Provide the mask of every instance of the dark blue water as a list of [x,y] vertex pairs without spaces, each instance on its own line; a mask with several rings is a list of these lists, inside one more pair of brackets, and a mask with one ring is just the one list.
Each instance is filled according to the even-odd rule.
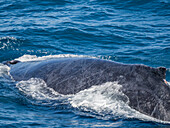
[[[156,67],[163,66],[167,68],[167,81],[170,81],[170,0],[81,0],[77,1],[73,0],[42,0],[44,1],[36,0],[0,0],[0,64],[4,61],[10,60],[21,57],[25,60],[40,57],[49,57],[49,55],[68,56],[78,55],[91,56],[125,63],[134,64],[138,63]],[[130,119],[126,114],[120,115],[121,111],[117,111],[118,115],[116,117],[114,108],[105,107],[98,105],[96,99],[90,99],[90,95],[97,96],[93,92],[88,92],[89,96],[88,99],[81,99],[82,94],[70,97],[63,97],[56,94],[46,94],[33,86],[41,83],[33,81],[29,83],[29,89],[24,86],[19,86],[13,81],[9,81],[9,69],[1,64],[0,67],[0,127],[31,127],[104,127],[137,128],[141,127],[160,128],[169,128],[170,125],[151,120],[140,115],[137,115],[141,118],[137,118],[133,115]],[[89,101],[85,108],[80,105],[78,101],[85,101],[89,99],[96,103],[94,107]],[[113,105],[109,101],[105,104]],[[107,111],[101,112],[104,108]]]

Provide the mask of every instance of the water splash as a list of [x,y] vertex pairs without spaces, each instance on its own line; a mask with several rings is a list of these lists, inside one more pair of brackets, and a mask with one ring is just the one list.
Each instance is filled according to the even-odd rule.
[[159,120],[141,113],[131,108],[128,104],[129,104],[129,100],[127,96],[121,92],[121,90],[122,86],[116,82],[108,82],[106,83],[105,83],[100,86],[93,86],[90,88],[82,91],[74,95],[72,99],[70,99],[70,101],[71,105],[81,111],[85,111],[85,116],[87,113],[91,116],[93,116],[97,118],[101,118],[106,120],[109,119],[116,119],[114,120],[121,119],[127,119],[131,118],[132,119],[134,118],[146,121],[152,121],[164,123],[170,123],[170,122],[164,121]]
[[22,92],[28,96],[29,96],[35,99],[40,100],[48,99],[53,100],[58,98],[59,94],[60,93],[58,93],[51,88],[47,87],[46,82],[45,84],[44,80],[37,78],[32,78],[26,81],[21,81],[16,84],[17,88]]
[[50,59],[59,58],[70,58],[81,57],[79,58],[83,57],[94,58],[98,58],[96,57],[84,55],[80,55],[70,54],[60,54],[58,55],[53,55],[43,56],[39,57],[35,55],[24,55],[14,60],[18,60],[22,62],[33,61],[37,61]]
[[1,63],[0,64],[0,82],[4,82],[2,83],[7,82],[11,82],[12,81],[11,78],[12,78],[9,72],[10,71],[10,67],[8,67],[8,66]]

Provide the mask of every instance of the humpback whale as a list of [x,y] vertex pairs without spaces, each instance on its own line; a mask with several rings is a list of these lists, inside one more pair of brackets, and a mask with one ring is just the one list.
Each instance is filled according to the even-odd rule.
[[23,62],[16,61],[8,62],[11,66],[10,73],[14,80],[18,81],[27,80],[31,78],[41,78],[46,82],[47,86],[52,88],[59,93],[64,95],[71,94],[76,94],[82,90],[87,89],[94,85],[96,86],[108,82],[112,82],[116,81],[122,85],[121,91],[129,98],[129,106],[134,109],[142,113],[164,121],[170,121],[170,86],[166,82],[165,78],[166,74],[166,68],[162,67],[155,68],[144,65],[138,64],[124,64],[106,60],[90,58],[80,58],[66,58],[43,60],[39,61]]

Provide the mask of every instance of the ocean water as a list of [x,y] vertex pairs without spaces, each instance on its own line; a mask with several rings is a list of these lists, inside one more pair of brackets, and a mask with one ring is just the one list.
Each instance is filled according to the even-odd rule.
[[145,115],[136,111],[129,107],[127,103],[113,97],[123,97],[124,95],[119,91],[120,85],[116,83],[106,83],[100,86],[91,88],[74,95],[64,96],[47,87],[45,82],[40,79],[33,78],[27,81],[16,82],[10,79],[9,67],[2,64],[5,61],[16,59],[22,61],[39,60],[51,58],[72,57],[92,57],[110,60],[123,63],[132,64],[143,64],[155,67],[163,66],[167,68],[166,79],[170,83],[170,0],[78,0],[80,1],[72,0],[33,0],[0,0],[0,127],[6,128],[11,128],[15,127],[19,128],[24,127],[32,128],[45,127],[54,128],[70,127],[85,128],[89,127],[100,128],[106,127],[125,128],[141,128],[145,127],[152,128],[170,128],[170,122],[161,121]]

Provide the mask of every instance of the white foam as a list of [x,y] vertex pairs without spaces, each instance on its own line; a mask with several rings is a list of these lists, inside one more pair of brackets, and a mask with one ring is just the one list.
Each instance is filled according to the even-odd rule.
[[57,58],[69,58],[73,57],[71,58],[76,57],[83,57],[96,58],[96,57],[89,56],[85,55],[81,55],[67,54],[61,54],[57,55],[50,55],[46,56],[38,57],[35,55],[24,55],[14,60],[18,60],[22,62],[33,61],[38,61],[50,59]]
[[5,75],[9,75],[10,66],[9,68],[8,66],[1,63],[0,64],[0,77],[3,77]]
[[[0,48],[0,49],[4,50],[2,49],[9,48],[14,50],[15,49],[16,50],[13,45],[19,45],[16,41],[18,40],[16,38],[7,36],[8,37],[1,37],[0,39],[0,43],[2,43],[1,47]],[[1,42],[1,40],[7,40],[7,42]]]
[[150,121],[154,121],[164,123],[170,123],[168,122],[162,121],[149,116],[143,114],[133,109],[128,105],[129,101],[128,97],[120,90],[122,86],[120,85],[116,82],[108,82],[104,84],[103,84],[100,86],[94,86],[88,89],[82,91],[73,96],[70,100],[70,102],[72,106],[81,110],[85,111],[102,116],[104,120],[105,119],[115,118],[113,119],[122,118],[136,118],[141,120]]
[[53,100],[58,99],[56,98],[60,95],[58,93],[51,88],[47,87],[46,83],[41,79],[37,78],[32,78],[26,81],[21,81],[18,83],[17,84],[17,88],[21,91],[26,94],[26,95],[39,100],[43,100],[48,99]]
[[11,81],[12,82],[11,78],[12,80],[12,78],[9,72],[10,71],[10,67],[8,67],[8,66],[1,63],[0,64],[0,81],[3,82],[10,82]]

